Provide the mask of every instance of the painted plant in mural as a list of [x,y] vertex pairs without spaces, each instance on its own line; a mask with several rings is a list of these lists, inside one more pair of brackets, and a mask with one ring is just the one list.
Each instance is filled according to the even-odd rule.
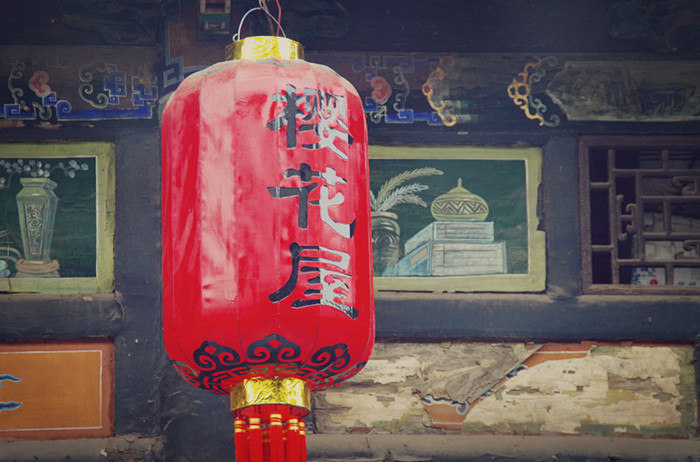
[[[76,173],[87,171],[91,168],[86,161],[50,159],[17,159],[0,159],[0,173],[4,169],[4,176],[0,176],[0,192],[8,191],[14,199],[2,199],[2,210],[5,229],[0,229],[0,237],[4,242],[0,249],[0,277],[59,277],[59,261],[51,257],[51,246],[59,199],[55,192],[58,183],[50,178],[53,172],[60,171],[68,178],[76,178]],[[12,181],[15,176],[19,177],[19,187]],[[16,208],[16,219],[9,217]],[[21,251],[13,246],[21,246]]]
[[398,263],[401,254],[399,245],[400,229],[398,222],[398,215],[390,210],[400,204],[410,204],[427,207],[426,203],[422,200],[418,193],[430,187],[421,183],[404,184],[416,178],[434,175],[442,175],[443,171],[430,167],[423,167],[405,171],[389,179],[380,187],[376,196],[370,189],[372,228],[373,254],[373,267],[376,275],[381,275],[389,268]]

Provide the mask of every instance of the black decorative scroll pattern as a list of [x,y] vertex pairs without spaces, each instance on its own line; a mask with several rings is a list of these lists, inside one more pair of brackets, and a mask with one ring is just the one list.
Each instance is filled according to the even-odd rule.
[[247,349],[247,355],[251,360],[252,363],[263,363],[267,362],[278,363],[297,362],[301,354],[301,348],[296,344],[288,340],[284,337],[278,334],[271,334],[261,340],[251,343]]
[[193,352],[193,367],[181,361],[173,361],[174,366],[179,375],[189,383],[210,392],[223,395],[229,394],[230,380],[258,374],[294,376],[310,381],[313,392],[339,385],[364,367],[365,362],[350,365],[351,360],[347,345],[341,343],[320,348],[314,352],[306,362],[302,362],[300,346],[278,334],[272,334],[260,340],[251,343],[246,350],[248,361],[243,361],[241,355],[235,350],[212,341],[204,341],[198,349]]

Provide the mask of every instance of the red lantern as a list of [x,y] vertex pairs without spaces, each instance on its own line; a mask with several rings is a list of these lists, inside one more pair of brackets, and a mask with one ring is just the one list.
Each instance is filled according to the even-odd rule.
[[251,460],[276,459],[286,450],[291,460],[305,458],[303,419],[308,413],[310,393],[337,385],[359,371],[370,357],[374,339],[374,321],[366,123],[360,98],[349,83],[327,67],[305,62],[300,44],[280,37],[251,37],[234,43],[226,52],[232,59],[212,66],[185,79],[165,107],[162,120],[163,323],[165,347],[178,373],[188,382],[210,392],[230,395],[236,430],[237,461],[248,453]]

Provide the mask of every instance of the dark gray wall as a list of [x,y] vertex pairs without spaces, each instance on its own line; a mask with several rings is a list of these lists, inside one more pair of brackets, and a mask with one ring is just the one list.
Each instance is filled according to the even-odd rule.
[[[193,388],[176,376],[163,351],[160,327],[160,155],[158,123],[154,121],[104,122],[48,130],[33,126],[0,130],[0,142],[26,141],[37,142],[96,140],[115,142],[116,153],[115,294],[89,296],[0,295],[0,341],[72,339],[101,337],[114,339],[116,350],[115,438],[91,442],[0,443],[0,460],[104,460],[99,448],[107,448],[108,460],[233,461],[232,425],[227,399]],[[700,333],[700,313],[696,297],[623,297],[582,295],[579,236],[577,149],[579,136],[591,133],[649,133],[700,134],[699,123],[600,123],[570,124],[562,130],[545,130],[524,119],[520,126],[483,125],[467,134],[444,128],[417,126],[387,129],[370,126],[370,142],[380,144],[512,145],[518,143],[544,148],[541,221],[546,232],[547,290],[541,294],[382,294],[376,299],[377,335],[379,341],[507,340],[526,341],[565,340],[645,340],[695,343]],[[290,26],[287,34],[303,41],[308,51],[332,52],[365,51],[409,52],[568,53],[634,52],[667,58],[677,52],[696,60],[700,41],[692,32],[683,43],[673,33],[668,43],[661,42],[647,7],[654,4],[662,11],[663,2],[641,1],[626,2],[638,11],[641,28],[614,16],[620,1],[602,0],[575,2],[521,0],[474,2],[405,2],[395,1],[311,2],[282,0]],[[63,45],[128,45],[129,33],[110,35],[102,17],[72,24],[65,19],[77,1],[4,1],[0,18],[0,44]],[[178,2],[122,2],[138,18],[126,24],[142,27],[140,44],[157,44],[159,15]],[[652,460],[665,448],[648,448],[648,457],[627,446],[589,454],[585,442],[560,455],[557,460]],[[377,453],[348,448],[346,438],[324,442],[310,438],[310,455],[320,457],[376,457]],[[459,448],[441,452],[426,442],[425,451],[413,449],[413,455],[436,460],[459,460]],[[476,449],[461,460],[514,460],[477,443]],[[315,27],[304,5],[339,22],[336,30]],[[517,460],[545,460],[536,445],[543,441],[536,439]],[[692,446],[673,459],[695,460],[697,447]],[[397,438],[394,443],[402,447],[421,443]],[[253,1],[232,2],[242,10]],[[501,448],[507,448],[513,441],[504,437]],[[616,39],[610,35],[611,27],[619,33]],[[381,452],[388,442],[377,443]]]

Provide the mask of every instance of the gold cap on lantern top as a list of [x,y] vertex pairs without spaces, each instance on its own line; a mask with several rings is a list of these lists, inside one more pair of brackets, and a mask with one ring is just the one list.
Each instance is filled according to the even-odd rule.
[[252,36],[234,42],[226,48],[226,60],[247,59],[263,59],[273,57],[284,59],[304,59],[304,53],[303,47],[300,43],[284,37],[266,36]]
[[231,412],[252,406],[274,404],[292,406],[297,409],[298,418],[308,415],[310,408],[310,389],[309,384],[302,380],[294,377],[265,377],[245,379],[230,389]]

